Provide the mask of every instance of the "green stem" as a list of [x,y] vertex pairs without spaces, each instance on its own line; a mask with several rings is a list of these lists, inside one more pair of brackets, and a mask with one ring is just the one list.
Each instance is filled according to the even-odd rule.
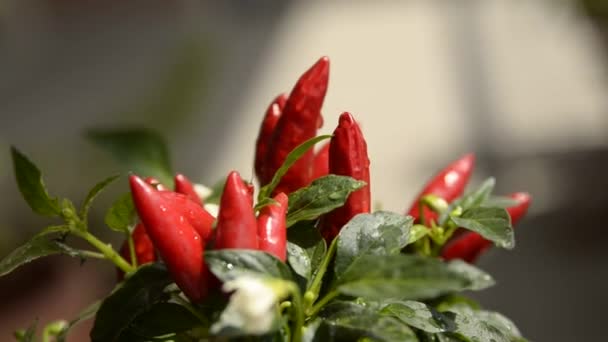
[[126,273],[131,273],[136,269],[124,260],[109,244],[106,244],[90,233],[88,231],[72,230],[72,233],[82,238],[96,248],[103,254],[105,258],[111,261],[119,268]]
[[81,249],[80,254],[83,256],[89,258],[104,259],[106,258],[104,254],[92,251],[82,250]]
[[308,310],[318,297],[321,288],[324,275],[336,251],[337,247],[337,242],[338,238],[335,238],[332,242],[322,262],[319,266],[318,270],[315,274],[310,286],[306,292],[305,296],[304,311]]
[[313,317],[328,303],[339,295],[339,292],[338,292],[334,290],[330,292],[326,295],[313,306],[313,307],[306,311],[306,313],[308,317]]
[[291,342],[301,342],[303,333],[304,321],[304,310],[302,300],[302,298],[299,287],[293,283],[292,283],[290,287],[290,291],[292,295],[292,303],[291,312],[294,326],[291,332]]
[[422,200],[421,199],[418,203],[419,216],[420,222],[421,224],[426,226],[426,219],[424,211],[424,204]]
[[133,267],[137,267],[138,266],[138,262],[133,238],[131,234],[128,234],[127,238],[129,249],[131,259],[131,263]]

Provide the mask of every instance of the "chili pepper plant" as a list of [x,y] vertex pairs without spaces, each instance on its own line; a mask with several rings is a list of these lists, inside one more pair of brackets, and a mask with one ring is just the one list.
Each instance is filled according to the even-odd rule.
[[[143,130],[99,130],[89,133],[91,140],[127,163],[130,173],[108,177],[92,187],[78,208],[71,200],[50,195],[38,167],[14,146],[11,151],[18,188],[33,211],[50,219],[51,224],[0,261],[0,275],[6,275],[18,267],[41,257],[62,254],[84,261],[91,258],[107,260],[117,270],[116,288],[72,319],[44,323],[39,330],[35,324],[14,334],[19,341],[65,341],[71,328],[88,319],[94,320],[90,334],[91,341],[348,341],[525,341],[513,323],[501,314],[486,310],[465,295],[469,291],[480,291],[495,284],[491,276],[473,264],[491,246],[509,249],[514,247],[513,225],[523,217],[530,203],[530,195],[520,192],[505,196],[493,195],[494,178],[464,191],[476,163],[473,153],[457,158],[433,176],[415,199],[403,202],[404,212],[375,211],[371,209],[370,158],[364,136],[354,115],[343,113],[337,123],[324,123],[336,128],[331,135],[317,135],[324,122],[321,113],[329,78],[329,58],[323,57],[301,76],[290,93],[278,95],[266,109],[255,145],[254,169],[258,187],[235,171],[228,171],[226,178],[210,189],[171,171],[167,149],[158,134]],[[124,192],[105,213],[105,226],[125,238],[118,250],[98,237],[99,228],[88,225],[94,199],[112,183],[121,184]],[[75,247],[74,239],[87,241],[89,248]]]

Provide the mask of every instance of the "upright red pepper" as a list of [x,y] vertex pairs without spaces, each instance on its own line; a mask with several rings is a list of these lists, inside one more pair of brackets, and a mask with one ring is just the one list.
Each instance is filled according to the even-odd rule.
[[321,177],[326,176],[329,172],[329,149],[330,145],[328,143],[324,145],[315,153],[312,166],[312,174],[311,181]]
[[[409,209],[408,214],[414,218],[418,222],[420,218],[418,203],[421,198],[426,195],[432,194],[444,199],[449,203],[463,194],[463,192],[468,182],[475,165],[475,154],[469,153],[448,165],[448,166],[437,174],[432,179],[419,194],[416,198],[416,200]],[[424,213],[427,224],[432,220],[437,221],[437,214],[425,207]]]
[[215,218],[208,212],[198,203],[194,202],[190,198],[183,194],[169,191],[160,191],[159,193],[167,202],[171,202],[200,236],[205,242],[209,239],[212,233],[212,229]]
[[[476,232],[468,231],[449,242],[444,246],[441,255],[444,260],[461,259],[469,263],[474,263],[484,251],[491,247],[492,243],[484,238]],[[528,193],[519,192],[509,195],[510,197],[518,202],[518,204],[506,209],[511,218],[511,223],[514,227],[526,213],[531,202],[531,197]]]
[[251,249],[258,249],[257,229],[257,225],[254,211],[252,194],[249,187],[241,178],[238,172],[233,171],[228,175],[221,198],[216,228],[215,249],[230,249],[234,248]]
[[287,238],[286,217],[288,206],[288,196],[283,193],[280,193],[274,197],[275,203],[266,206],[262,208],[257,219],[258,239],[258,249],[274,255],[282,261],[286,261],[287,256],[286,245]]
[[181,174],[177,174],[174,178],[175,188],[175,192],[183,194],[196,203],[203,205],[203,203],[201,199],[196,192],[193,185],[188,178]]
[[[285,160],[287,155],[296,147],[305,141],[315,137],[318,129],[322,124],[321,108],[326,94],[329,74],[329,61],[328,57],[323,57],[301,76],[291,92],[274,130],[268,149],[268,153],[266,157],[267,176],[271,177],[278,170]],[[311,166],[314,151],[310,150],[297,161],[282,178],[280,183],[275,189],[274,194],[282,192],[288,194],[309,184],[311,180]]]
[[255,171],[260,184],[264,185],[270,182],[274,174],[269,172],[267,162],[269,145],[271,144],[272,137],[287,100],[287,94],[281,94],[275,98],[269,106],[261,125],[256,143],[256,151],[254,163]]
[[330,141],[329,154],[329,173],[339,175],[349,176],[367,183],[364,187],[350,194],[344,206],[340,207],[325,215],[321,222],[321,233],[327,241],[333,240],[343,226],[353,217],[358,214],[370,212],[371,208],[370,176],[369,169],[370,163],[367,152],[367,145],[359,126],[350,113],[344,113],[340,116],[338,128],[337,126]]
[[162,195],[168,192],[159,192],[138,177],[133,175],[129,180],[134,203],[140,218],[145,226],[148,234],[161,255],[178,287],[194,302],[200,302],[207,294],[207,281],[210,273],[203,259],[204,242],[184,214],[181,208],[169,197]]

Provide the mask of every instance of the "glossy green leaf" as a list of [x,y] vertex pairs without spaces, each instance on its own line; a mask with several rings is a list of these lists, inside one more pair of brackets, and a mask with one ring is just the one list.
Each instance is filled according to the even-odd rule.
[[97,129],[87,132],[87,138],[100,147],[112,154],[115,159],[123,165],[125,171],[132,171],[143,176],[150,176],[158,178],[161,183],[169,185],[173,183],[173,173],[171,167],[167,145],[164,138],[156,132],[150,130],[140,129]]
[[22,195],[32,210],[38,214],[46,216],[58,216],[61,211],[60,206],[57,199],[49,196],[48,192],[44,183],[41,172],[34,163],[33,163],[23,154],[14,147],[11,147],[11,152],[13,163],[14,171],[18,187]]
[[289,195],[289,208],[287,216],[287,226],[290,227],[299,221],[316,219],[323,214],[327,213],[336,208],[343,206],[350,194],[355,191],[365,186],[366,183],[346,176],[328,175],[313,181],[308,187],[302,188],[294,192]]
[[509,215],[505,209],[497,208],[476,207],[463,212],[461,216],[451,216],[451,219],[459,226],[477,232],[485,238],[493,242],[500,247],[510,249],[514,248],[515,244],[513,229],[511,225]]
[[349,221],[341,230],[338,236],[337,249],[334,269],[337,278],[340,278],[352,265],[356,264],[358,259],[375,255],[380,256],[398,254],[404,246],[408,243],[409,235],[409,231],[413,221],[411,217],[384,211],[380,211],[372,214],[359,214]]
[[337,281],[337,289],[341,294],[375,300],[400,299],[404,300],[409,299],[414,300],[432,298],[447,293],[464,290],[471,285],[469,279],[461,274],[452,270],[444,263],[438,260],[413,255],[398,254],[394,255],[366,255],[358,258],[344,273]]
[[14,250],[0,261],[0,276],[3,276],[11,272],[17,268],[25,264],[42,257],[58,254],[66,254],[72,256],[81,256],[78,251],[69,247],[57,240],[52,239],[46,236],[46,234],[68,230],[63,226],[53,226],[53,227],[37,235],[24,244]]
[[81,219],[86,221],[91,205],[94,200],[100,193],[102,191],[113,182],[118,179],[121,175],[113,175],[103,180],[95,185],[89,192],[86,197],[84,201],[79,215]]
[[126,233],[130,231],[130,228],[135,224],[136,214],[135,208],[132,199],[131,193],[126,193],[118,198],[112,205],[107,212],[104,220],[106,225],[113,230]]
[[503,316],[495,313],[484,311],[475,311],[465,306],[455,306],[448,311],[455,314],[454,319],[456,326],[454,334],[470,342],[483,342],[487,341],[506,342],[511,342],[520,337],[519,332],[513,323]]
[[[319,267],[327,251],[327,244],[312,221],[300,221],[287,231],[289,243],[292,244],[297,245],[306,252],[310,265],[310,277],[306,279],[307,281],[306,287],[309,286],[311,280],[319,269]],[[288,261],[289,259],[289,247],[288,249]]]
[[450,214],[456,207],[460,207],[464,211],[469,209],[476,208],[482,206],[488,206],[486,203],[490,197],[495,185],[495,180],[492,176],[483,182],[477,189],[455,200],[451,203],[449,207],[440,217],[438,221],[440,225],[444,225],[448,218]]
[[172,282],[172,281],[164,265],[157,263],[142,266],[118,288],[103,301],[97,312],[96,318],[92,329],[90,335],[92,342],[110,342],[118,340],[122,332],[126,330],[133,321],[142,314],[148,311],[165,296],[163,289]]
[[477,291],[485,289],[495,285],[495,281],[490,274],[487,273],[472,265],[461,260],[453,260],[448,263],[448,268],[453,271],[457,272],[468,279],[470,283],[469,287],[466,289],[470,290]]
[[339,301],[328,305],[322,312],[323,318],[328,330],[327,335],[332,337],[338,341],[355,341],[364,338],[369,338],[375,341],[416,342],[418,341],[415,334],[410,327],[393,317],[388,316],[362,305],[351,302],[343,302]]
[[308,283],[311,279],[312,273],[312,268],[311,259],[306,250],[294,243],[288,242],[287,245],[287,261],[289,265],[296,275],[299,276],[298,283],[302,291],[305,291],[306,287]]
[[326,139],[331,138],[331,135],[321,135],[308,140],[299,145],[295,148],[287,155],[285,160],[279,169],[275,173],[270,183],[262,187],[258,195],[258,202],[260,202],[265,198],[270,196],[275,188],[279,184],[281,179],[294,164],[300,158],[310,149],[314,147],[315,144],[321,141]]
[[205,261],[215,275],[222,281],[227,281],[246,274],[251,274],[290,280],[292,279],[290,270],[285,263],[270,254],[261,251],[241,249],[226,249],[222,250],[213,250],[205,252]]
[[194,328],[202,324],[199,319],[184,307],[175,303],[159,302],[154,305],[148,310],[137,317],[130,325],[128,329],[131,334],[148,339],[159,336],[183,332]]
[[433,308],[421,302],[411,301],[395,301],[384,306],[381,311],[382,314],[394,317],[411,326],[424,331],[434,333],[450,331],[455,330],[455,323],[447,316],[440,313]]
[[485,207],[506,208],[504,209],[514,206],[518,205],[519,203],[518,201],[512,198],[505,196],[490,196],[481,204]]

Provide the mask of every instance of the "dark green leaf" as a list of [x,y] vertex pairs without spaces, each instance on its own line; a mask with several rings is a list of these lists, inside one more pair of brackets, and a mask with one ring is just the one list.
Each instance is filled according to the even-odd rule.
[[121,176],[119,175],[115,175],[107,178],[96,184],[89,192],[86,197],[84,201],[81,209],[80,214],[81,219],[86,221],[91,205],[96,196],[109,185]]
[[91,331],[90,335],[92,342],[108,342],[117,341],[123,331],[140,315],[149,310],[164,297],[163,289],[172,282],[170,277],[164,265],[157,263],[142,266],[117,289],[103,301],[97,313],[94,325]]
[[15,175],[19,190],[31,209],[38,214],[46,216],[56,216],[60,214],[61,210],[57,199],[50,197],[44,183],[40,170],[23,154],[14,147],[11,147],[11,151]]
[[380,313],[392,316],[411,326],[424,331],[434,333],[449,331],[455,330],[455,324],[449,317],[440,313],[433,308],[423,303],[414,301],[396,301],[383,307]]
[[483,342],[487,341],[506,342],[510,342],[519,337],[519,332],[513,323],[503,316],[496,313],[484,311],[475,311],[465,306],[457,306],[450,309],[455,315],[456,330],[454,332],[457,336],[462,337],[471,342]]
[[438,260],[411,255],[398,254],[385,256],[379,255],[368,255],[358,258],[337,281],[337,290],[346,295],[374,300],[401,299],[423,299],[432,298],[445,293],[464,290],[470,286],[470,281],[463,275],[448,268],[446,264]]
[[327,326],[328,330],[326,334],[335,340],[344,341],[354,341],[365,337],[380,341],[399,341],[403,342],[412,341],[417,341],[416,335],[408,326],[397,319],[382,314],[365,306],[350,302],[340,302],[339,301],[328,305],[323,311],[322,314],[325,318],[324,322]]
[[14,250],[8,255],[0,261],[0,276],[3,276],[11,272],[15,269],[25,264],[42,257],[63,253],[72,256],[80,256],[79,252],[56,240],[48,238],[45,234],[63,231],[62,226],[54,226],[34,237],[23,245]]
[[286,264],[270,254],[261,251],[240,249],[226,249],[222,250],[205,251],[205,260],[214,274],[222,281],[228,281],[244,274],[254,274],[290,280],[292,279],[290,271]]
[[310,149],[317,143],[321,141],[326,139],[331,138],[331,135],[321,135],[308,140],[299,145],[295,148],[287,155],[285,160],[281,166],[276,172],[273,177],[270,183],[266,185],[261,188],[258,197],[258,202],[261,202],[265,198],[270,196],[275,188],[279,183],[281,179],[287,172],[291,166]]
[[107,212],[105,216],[105,222],[108,227],[116,231],[123,232],[129,232],[131,226],[133,226],[136,217],[136,213],[132,199],[131,193],[126,193],[118,198],[113,204]]
[[305,291],[308,283],[311,279],[312,273],[312,269],[311,260],[306,250],[299,246],[293,243],[289,242],[287,244],[287,259],[288,263],[291,267],[295,274],[299,276],[298,282],[302,291]]
[[511,226],[509,215],[505,209],[497,208],[493,208],[478,207],[464,211],[460,217],[451,216],[451,219],[459,226],[477,232],[485,238],[494,242],[497,246],[509,249],[514,248],[515,244],[513,229]]
[[470,283],[469,287],[466,289],[470,290],[477,291],[485,289],[495,285],[494,279],[487,273],[472,265],[461,260],[453,260],[448,263],[448,268],[460,274],[468,279]]
[[310,261],[310,266],[311,272],[306,285],[308,287],[312,278],[319,269],[319,266],[323,260],[327,250],[327,244],[319,232],[314,226],[313,222],[309,221],[301,221],[288,230],[288,241],[298,246],[305,251]]
[[483,182],[476,190],[467,194],[452,202],[447,210],[440,216],[439,221],[439,225],[444,225],[448,218],[450,213],[457,207],[460,207],[463,211],[474,208],[484,205],[490,196],[494,188],[495,184],[495,180],[492,176]]
[[350,177],[334,175],[329,175],[317,179],[312,182],[310,186],[297,190],[289,195],[289,208],[287,218],[287,228],[299,221],[316,219],[321,215],[329,212],[336,208],[340,207],[344,204],[351,193],[365,186],[365,182],[356,180]]
[[156,177],[164,184],[171,185],[173,174],[171,167],[167,145],[163,137],[156,132],[150,130],[140,129],[110,129],[106,130],[98,129],[87,132],[87,136],[92,142],[111,153],[115,159],[124,165],[126,171],[133,171],[137,174]]
[[139,316],[133,321],[128,329],[134,335],[146,338],[150,338],[163,335],[178,333],[189,330],[201,324],[197,317],[192,314],[192,313],[182,306],[174,303],[160,302],[151,307],[150,309]]
[[356,263],[358,258],[367,257],[371,255],[376,255],[380,256],[397,254],[408,243],[409,231],[413,221],[411,217],[390,212],[381,211],[371,214],[359,214],[349,221],[341,230],[338,236],[337,248],[334,271],[339,279],[343,273],[347,272],[350,266]]

